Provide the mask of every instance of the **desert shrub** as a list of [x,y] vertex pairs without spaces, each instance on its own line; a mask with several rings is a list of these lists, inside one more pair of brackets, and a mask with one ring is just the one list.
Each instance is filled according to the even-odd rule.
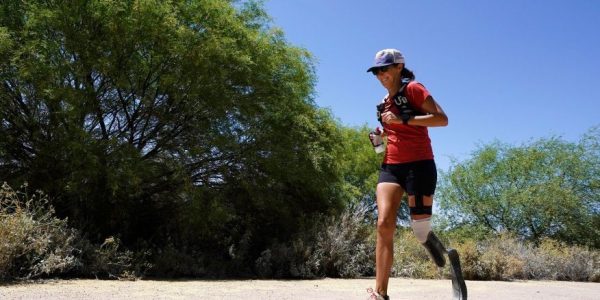
[[524,278],[524,273],[525,257],[527,257],[530,249],[510,235],[500,235],[496,238],[487,240],[481,243],[479,259],[476,263],[476,277],[473,279],[494,280],[505,280],[520,279]]
[[147,261],[148,252],[144,251],[140,251],[135,253],[127,249],[123,249],[121,241],[115,237],[108,237],[102,244],[98,245],[93,244],[84,239],[80,239],[78,245],[82,250],[81,259],[84,263],[78,271],[79,275],[105,279],[123,279],[130,280],[135,279],[143,275],[151,266]]
[[[441,232],[437,234],[447,248],[454,248],[458,250],[461,258],[461,264],[465,278],[482,280],[493,279],[502,279],[506,278],[506,274],[512,272],[519,264],[513,259],[504,260],[507,249],[511,248],[510,242],[505,241],[507,238],[496,240],[485,240],[489,242],[478,242],[472,239],[461,237],[459,242],[448,242],[447,236],[454,237]],[[449,278],[450,274],[449,263],[444,269],[439,269],[431,260],[425,248],[416,239],[410,228],[401,228],[396,234],[394,241],[394,260],[392,268],[392,276],[424,279]]]
[[[600,252],[592,250],[582,246],[573,246],[553,240],[545,239],[538,245],[521,240],[510,234],[500,234],[480,241],[462,236],[458,242],[447,242],[445,238],[454,236],[441,232],[438,236],[444,241],[446,246],[457,249],[459,253],[464,277],[469,280],[512,280],[521,279],[591,281],[596,282],[600,281]],[[450,278],[449,266],[439,270],[430,260],[424,248],[414,237],[410,229],[400,229],[396,235],[394,243],[394,262],[392,268],[392,276],[428,279],[444,277]]]
[[520,279],[553,280],[599,281],[600,253],[581,246],[574,246],[546,238],[538,245],[522,241],[509,234],[502,234],[482,241],[466,240],[456,246],[461,258],[461,262],[464,278],[472,280],[509,280]]
[[374,244],[368,242],[368,237],[373,228],[363,222],[364,218],[364,211],[356,210],[358,211],[346,211],[341,216],[330,219],[330,223],[325,226],[325,230],[318,235],[315,251],[308,262],[316,266],[320,266],[320,273],[326,276],[335,277],[354,278],[359,276],[369,270],[372,263],[372,258],[374,251]]
[[458,252],[460,256],[461,264],[463,275],[465,279],[473,279],[477,278],[479,271],[478,262],[480,255],[477,242],[474,240],[466,240],[462,243],[458,244],[455,248]]
[[[257,275],[264,277],[284,277],[311,278],[324,276],[349,278],[374,275],[376,235],[375,224],[364,220],[369,219],[364,212],[348,210],[339,216],[314,220],[311,230],[304,230],[289,243],[275,243],[254,262]],[[441,231],[437,234],[447,247],[457,249],[459,253],[464,277],[469,280],[517,280],[521,279],[550,280],[600,281],[600,252],[580,246],[571,246],[549,239],[544,240],[538,245],[524,241],[510,234],[491,235],[482,240],[470,239],[461,234],[460,238]],[[443,269],[437,268],[431,261],[425,249],[415,238],[410,228],[398,228],[394,241],[394,259],[391,276],[425,279],[450,278],[450,269],[449,264]]]
[[0,245],[0,280],[29,279],[52,276],[93,276],[101,278],[135,278],[142,275],[149,266],[146,262],[146,252],[142,251],[135,253],[122,248],[119,239],[111,237],[107,238],[101,245],[94,244],[81,237],[78,231],[69,227],[66,219],[60,219],[55,216],[55,212],[46,195],[39,191],[30,196],[26,191],[26,184],[21,190],[16,191],[4,183],[0,189]]
[[[453,240],[449,241],[446,234],[441,231],[438,235],[447,247],[457,249],[459,253],[464,277],[469,280],[567,280],[600,282],[600,252],[580,246],[574,246],[548,239],[544,240],[538,245],[524,241],[510,234],[501,234],[479,241],[475,239],[462,238],[458,241]],[[349,277],[370,276],[374,275],[375,225],[359,221],[361,218],[346,212],[343,216],[315,222],[320,224],[312,230],[288,244],[277,244],[262,253],[255,266],[258,274],[264,277],[295,277],[308,278],[324,276],[337,277]],[[401,228],[397,231],[394,241],[394,261],[392,267],[392,276],[425,279],[450,278],[449,263],[444,269],[438,269],[431,261],[425,249],[415,238],[410,228]]]
[[79,251],[75,246],[77,236],[77,232],[67,226],[67,222],[54,217],[54,210],[48,203],[48,199],[40,191],[29,197],[25,192],[12,190],[5,182],[0,189],[0,242],[0,279],[4,280],[17,279],[28,279],[67,272],[80,266]]
[[394,239],[394,261],[392,267],[392,276],[399,277],[422,278],[432,279],[433,278],[438,278],[440,274],[435,265],[431,261],[425,249],[416,239],[411,229],[409,228],[398,229]]
[[264,277],[292,277],[309,278],[326,276],[331,277],[353,278],[365,275],[371,275],[374,271],[374,255],[375,243],[372,237],[373,225],[368,222],[367,209],[363,207],[350,207],[339,216],[327,217],[316,220],[309,230],[305,231],[288,243],[277,243],[262,253],[255,263],[256,273]]
[[315,236],[311,237],[306,236],[297,238],[289,244],[277,243],[268,249],[262,252],[260,257],[256,260],[255,265],[256,273],[263,278],[284,278],[288,277],[299,278],[314,278],[319,276],[319,266],[311,264],[311,257],[315,251],[315,247],[310,240],[314,240]]
[[185,246],[181,247],[170,243],[160,249],[154,249],[152,256],[152,264],[147,273],[150,276],[157,276],[170,278],[181,277],[203,277],[222,278],[226,276],[222,260],[223,259],[213,258],[206,253],[197,249],[191,249]]
[[593,251],[581,246],[570,246],[558,241],[548,239],[544,239],[537,248],[533,249],[530,256],[526,259],[526,270],[528,277],[537,279],[556,280],[589,281],[598,281],[598,271],[600,268],[600,253]]

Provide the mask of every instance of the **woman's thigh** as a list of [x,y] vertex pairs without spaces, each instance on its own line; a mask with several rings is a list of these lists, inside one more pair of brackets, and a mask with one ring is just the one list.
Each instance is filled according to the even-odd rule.
[[377,206],[379,219],[389,219],[389,221],[393,221],[395,224],[397,210],[399,209],[402,197],[404,193],[403,189],[400,185],[395,183],[382,182],[377,185],[376,195],[377,197]]

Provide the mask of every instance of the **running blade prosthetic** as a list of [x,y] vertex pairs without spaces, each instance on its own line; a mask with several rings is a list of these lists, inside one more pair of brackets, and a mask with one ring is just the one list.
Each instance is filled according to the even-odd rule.
[[451,270],[452,281],[453,293],[453,300],[467,300],[467,289],[462,273],[458,252],[454,249],[448,249],[448,256],[451,266],[450,270]]

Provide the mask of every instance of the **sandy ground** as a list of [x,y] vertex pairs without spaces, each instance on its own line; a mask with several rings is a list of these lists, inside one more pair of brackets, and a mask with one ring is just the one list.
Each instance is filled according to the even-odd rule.
[[[0,299],[163,299],[242,299],[246,300],[261,299],[353,299],[368,300],[367,288],[374,286],[374,279],[321,279],[319,280],[293,280],[287,281],[265,280],[238,280],[216,281],[199,280],[187,281],[156,281],[148,280],[126,281],[78,280],[57,280],[32,283],[0,286]],[[575,300],[579,299],[600,300],[600,283],[561,282],[547,281],[491,282],[467,281],[469,299],[499,300],[518,299],[552,300],[556,299]],[[422,299],[452,299],[450,280],[419,280],[391,278],[389,296],[394,300]]]

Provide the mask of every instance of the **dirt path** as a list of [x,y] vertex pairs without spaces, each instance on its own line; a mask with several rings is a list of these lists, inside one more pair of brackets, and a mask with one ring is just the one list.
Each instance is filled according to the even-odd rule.
[[[261,299],[351,299],[366,300],[368,296],[366,289],[374,285],[374,279],[320,279],[322,280],[284,281],[267,280],[217,281],[196,280],[192,281],[153,281],[149,280],[127,281],[77,280],[57,281],[47,281],[36,283],[0,286],[0,299],[125,299],[129,300],[138,299],[241,299],[248,300]],[[567,300],[600,300],[600,283],[557,282],[553,281],[490,282],[468,281],[469,299],[498,300],[518,299],[553,300],[562,299]],[[450,280],[417,280],[393,278],[390,282],[390,297],[394,300],[405,300],[452,299]]]

